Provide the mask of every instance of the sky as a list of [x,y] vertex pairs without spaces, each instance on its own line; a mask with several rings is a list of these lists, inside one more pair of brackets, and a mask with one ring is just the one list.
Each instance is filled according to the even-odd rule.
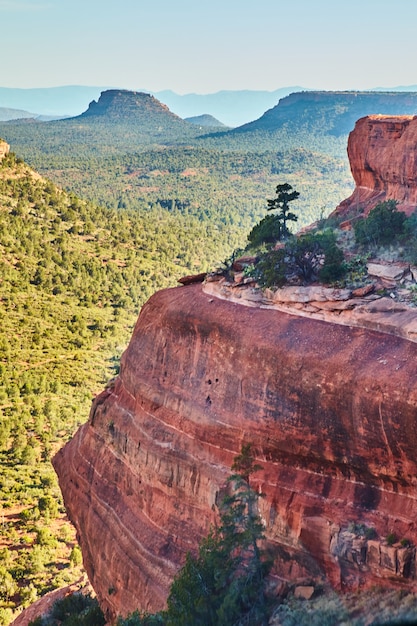
[[272,90],[289,86],[300,86],[308,89],[349,90],[417,85],[416,43],[417,37],[417,0],[205,0],[37,0],[0,0],[0,31],[1,35],[0,86],[24,88],[81,85],[112,87],[155,92],[170,89],[180,94],[193,93],[206,94],[224,90]]

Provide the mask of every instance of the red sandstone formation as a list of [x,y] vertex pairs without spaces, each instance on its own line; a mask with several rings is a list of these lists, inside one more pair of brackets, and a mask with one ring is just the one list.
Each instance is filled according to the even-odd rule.
[[348,145],[348,154],[352,173],[356,186],[353,194],[336,208],[336,213],[351,217],[364,211],[366,215],[378,202],[393,199],[399,201],[399,208],[409,213],[417,207],[417,117],[409,116],[400,116],[392,117],[380,115],[373,115],[359,119],[349,136]]
[[[243,442],[252,442],[263,469],[257,476],[258,487],[267,495],[261,502],[267,537],[274,551],[276,574],[294,582],[316,579],[323,575],[337,588],[383,583],[415,586],[415,548],[399,544],[391,546],[384,540],[390,532],[417,545],[417,386],[417,344],[398,337],[363,328],[352,328],[256,307],[247,307],[206,294],[199,283],[156,293],[142,309],[129,346],[122,357],[120,375],[95,399],[89,420],[54,459],[67,509],[76,527],[90,580],[107,615],[126,614],[138,607],[151,610],[163,608],[172,579],[185,557],[216,519],[216,506],[232,463]],[[365,531],[374,528],[375,537]]]
[[47,593],[21,612],[14,620],[10,626],[26,626],[50,612],[53,606],[57,601],[75,593],[82,593],[87,595],[91,593],[91,588],[84,574],[83,577],[77,582],[72,584]]

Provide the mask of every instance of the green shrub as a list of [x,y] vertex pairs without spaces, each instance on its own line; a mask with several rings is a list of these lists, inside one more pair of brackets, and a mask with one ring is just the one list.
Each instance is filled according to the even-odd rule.
[[272,244],[280,240],[282,235],[282,228],[281,221],[277,215],[273,214],[268,214],[253,227],[248,236],[248,240],[253,247],[257,247],[263,244]]
[[367,218],[358,220],[354,225],[355,236],[357,243],[364,245],[378,246],[379,245],[386,245],[394,242],[399,236],[405,232],[406,215],[402,212],[398,211],[396,200],[389,200],[378,204],[370,212]]
[[263,255],[255,266],[253,274],[260,286],[263,287],[281,286],[285,284],[286,279],[285,249],[280,249],[269,252]]
[[391,533],[387,535],[386,540],[389,546],[391,546],[395,544],[398,540],[398,539],[395,533]]
[[80,566],[82,563],[82,555],[80,547],[76,544],[72,549],[70,555],[70,562],[73,567]]
[[319,273],[319,278],[320,282],[331,283],[342,279],[346,273],[346,265],[344,261],[344,256],[342,250],[334,242],[334,245],[330,245],[325,251],[325,256],[323,265]]
[[75,593],[55,602],[50,612],[42,617],[30,622],[28,626],[105,626],[105,620],[96,599],[92,599],[90,596],[79,593]]
[[284,248],[263,254],[256,265],[253,274],[261,287],[282,286],[289,280],[295,279],[306,284],[316,280],[323,282],[333,282],[341,279],[346,274],[346,267],[342,250],[337,246],[336,239],[332,231],[326,231],[322,233],[311,233],[298,237],[291,237],[286,243]]

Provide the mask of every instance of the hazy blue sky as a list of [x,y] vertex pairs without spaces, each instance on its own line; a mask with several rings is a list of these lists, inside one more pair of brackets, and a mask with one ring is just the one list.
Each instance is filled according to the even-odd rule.
[[224,89],[257,89],[273,90],[280,87],[297,85],[317,89],[354,89],[417,84],[416,46],[417,36],[417,0],[206,0],[27,0],[0,0],[0,27],[2,47],[0,66],[0,86],[25,88],[70,85],[94,85],[157,91],[168,88],[180,93],[210,93]]

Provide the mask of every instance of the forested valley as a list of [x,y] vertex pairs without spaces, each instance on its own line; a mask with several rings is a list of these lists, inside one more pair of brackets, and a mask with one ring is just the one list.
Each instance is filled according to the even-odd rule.
[[234,250],[245,247],[252,227],[265,215],[268,200],[279,183],[288,182],[300,192],[297,229],[324,216],[352,191],[352,182],[344,152],[345,139],[322,137],[316,132],[292,134],[285,128],[275,133],[207,134],[207,129],[187,130],[186,136],[172,132],[162,144],[159,126],[146,134],[125,122],[97,124],[81,119],[49,123],[24,122],[0,124],[0,136],[10,144],[13,152],[0,163],[0,314],[1,318],[0,339],[0,624],[8,624],[17,608],[27,606],[43,593],[81,578],[81,557],[71,524],[67,521],[55,475],[49,460],[87,418],[92,399],[117,372],[120,355],[126,346],[141,305],[159,288],[174,286],[181,276],[210,270],[222,264]]
[[0,246],[1,252],[0,313],[0,458],[1,472],[0,487],[2,507],[0,511],[0,624],[8,624],[16,606],[26,606],[45,592],[79,578],[81,562],[72,527],[67,523],[55,475],[50,464],[51,457],[87,418],[92,398],[118,370],[119,358],[128,341],[141,304],[157,289],[174,285],[180,276],[210,269],[238,245],[252,217],[247,215],[236,228],[159,205],[146,210],[105,208],[81,200],[44,179],[12,154],[0,163]]

